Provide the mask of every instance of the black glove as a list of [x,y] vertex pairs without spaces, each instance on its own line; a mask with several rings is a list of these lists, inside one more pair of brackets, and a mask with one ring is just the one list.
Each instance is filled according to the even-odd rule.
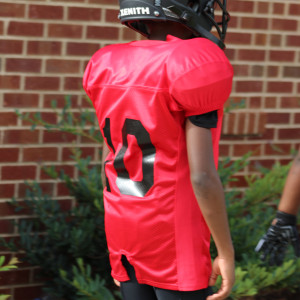
[[267,261],[269,265],[281,265],[284,259],[285,254],[288,244],[292,244],[296,256],[300,258],[300,243],[299,236],[296,225],[297,223],[296,216],[292,215],[279,211],[278,211],[276,215],[277,221],[275,225],[271,225],[265,235],[261,239],[258,243],[255,249],[256,252],[261,252],[260,258],[264,261]]

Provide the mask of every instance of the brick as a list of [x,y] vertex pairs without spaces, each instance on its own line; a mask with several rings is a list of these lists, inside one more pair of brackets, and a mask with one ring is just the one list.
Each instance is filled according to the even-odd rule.
[[25,16],[25,6],[24,4],[8,3],[0,3],[0,17],[6,17],[17,18],[21,18]]
[[[51,124],[56,124],[57,122],[57,114],[54,112],[42,112],[41,114],[40,112],[41,119],[45,122]],[[36,119],[35,115],[36,113],[36,111],[32,112],[28,112],[28,117],[31,119]],[[31,122],[26,120],[22,120],[22,126],[32,126],[32,124]]]
[[300,97],[282,97],[280,100],[280,108],[299,108],[300,106]]
[[120,22],[118,18],[119,10],[115,9],[106,9],[105,12],[105,21],[108,22],[114,23],[118,23]]
[[273,50],[271,51],[270,52],[270,61],[276,61],[280,62],[281,61],[292,62],[294,61],[295,53],[294,51],[279,51]]
[[51,59],[46,61],[46,72],[49,73],[78,73],[79,71],[80,62],[77,60],[63,60],[55,59]]
[[20,108],[31,107],[36,107],[38,106],[39,96],[38,94],[32,94],[12,93],[5,93],[4,95],[3,106],[6,107]]
[[43,294],[41,286],[31,286],[29,287],[16,287],[14,290],[14,300],[31,300],[37,298],[38,298]]
[[67,44],[67,55],[85,56],[89,56],[89,57],[95,53],[96,51],[100,49],[100,45],[95,43],[75,43],[77,42],[71,43],[71,42]]
[[249,100],[249,108],[252,109],[257,108],[255,109],[260,108],[261,108],[262,101],[261,97],[251,97]]
[[250,1],[242,1],[234,0],[232,1],[228,1],[228,11],[231,12],[245,12],[249,13],[253,12],[254,8],[254,2]]
[[234,49],[225,49],[225,53],[226,57],[230,60],[234,60],[234,59],[236,55],[236,50]]
[[3,35],[4,33],[4,22],[2,21],[0,21],[0,35]]
[[54,131],[52,132],[45,131],[43,135],[43,143],[56,143],[54,144],[61,143],[69,143],[75,141],[77,137],[74,135],[69,133],[55,132]]
[[270,3],[268,2],[259,2],[257,3],[258,7],[258,13],[264,14],[268,14],[269,13],[269,9]]
[[69,189],[68,189],[64,183],[59,182],[57,186],[57,196],[61,197],[64,196],[68,196],[70,193]]
[[268,66],[267,70],[268,76],[269,77],[278,77],[279,73],[279,67],[277,66]]
[[260,81],[237,81],[236,84],[236,92],[262,92],[263,83]]
[[0,54],[20,54],[22,53],[23,45],[23,41],[17,40],[0,40]]
[[75,25],[59,24],[50,24],[49,27],[49,37],[64,38],[80,38],[82,37],[83,27],[79,25]]
[[233,65],[234,72],[235,76],[248,76],[249,74],[249,72],[250,68],[248,64],[244,65]]
[[71,20],[75,20],[96,21],[100,21],[101,19],[101,9],[93,8],[73,7],[69,7],[68,10],[68,19]]
[[59,89],[60,79],[56,77],[26,77],[25,80],[25,88],[28,90],[57,90]]
[[297,20],[281,19],[272,19],[272,29],[274,30],[291,31],[297,31],[298,25],[298,24]]
[[276,97],[266,97],[265,100],[265,108],[277,108],[277,101]]
[[262,34],[259,33],[255,34],[255,44],[258,45],[265,46],[267,43],[267,34]]
[[[57,107],[59,108],[63,108],[65,104],[66,96],[67,95],[53,94],[48,94],[44,96],[43,107],[46,108],[50,108],[51,106],[52,101],[56,101]],[[75,94],[71,96],[72,108],[76,108],[79,107],[77,102],[78,98]]]
[[21,22],[11,21],[9,24],[8,29],[8,33],[9,35],[26,36],[32,36],[39,37],[43,36],[43,31],[44,25],[40,23]]
[[1,170],[2,181],[3,180],[27,180],[29,179],[34,180],[36,176],[36,166],[3,166]]
[[240,49],[238,52],[238,56],[239,60],[254,61],[264,61],[265,59],[266,51],[264,50],[252,50]]
[[[11,216],[13,216],[17,214],[15,211],[15,207],[9,202],[4,202],[0,203],[0,215],[1,217],[6,216],[6,217]],[[0,188],[1,190],[1,185]]]
[[268,113],[267,116],[267,123],[270,124],[289,124],[290,118],[290,114],[288,113]]
[[6,130],[4,133],[4,139],[3,143],[6,144],[34,144],[38,143],[39,135],[39,133],[36,129],[35,131],[23,130],[19,129],[21,130]]
[[254,77],[262,77],[263,75],[264,70],[264,66],[258,65],[253,65],[251,68],[251,75]]
[[57,161],[58,157],[58,149],[56,148],[51,147],[49,148],[25,148],[23,151],[23,161],[26,162],[32,162],[51,161]]
[[[49,0],[52,2],[63,2],[61,3],[65,2],[69,4],[70,2],[70,0]],[[82,3],[86,2],[86,0],[75,0],[73,1],[72,2]]]
[[0,148],[0,162],[16,162],[18,161],[19,153],[19,149],[17,148]]
[[228,145],[220,144],[219,150],[220,156],[220,157],[224,157],[229,156],[230,146]]
[[291,146],[290,144],[274,143],[270,143],[265,145],[265,154],[268,155],[274,155],[278,156],[285,155],[290,155],[291,151]]
[[105,4],[114,5],[118,5],[118,0],[88,0],[88,3],[95,4]]
[[6,288],[0,288],[0,295],[12,295],[12,289]]
[[277,14],[281,15],[285,13],[284,12],[285,4],[283,3],[273,3],[273,14]]
[[249,140],[256,140],[254,141],[260,140],[264,140],[262,141],[269,140],[274,140],[275,136],[275,132],[274,128],[265,128],[261,135],[257,135],[249,136],[246,138]]
[[[251,133],[249,130],[249,133],[260,135],[263,135],[266,131],[266,114],[264,113],[260,113],[259,115],[258,122],[258,126],[257,133],[254,129],[254,128],[253,126],[253,130]],[[253,117],[256,114],[252,114]]]
[[[0,184],[0,199],[3,198],[12,198],[14,195],[14,186],[15,188],[14,184]],[[0,203],[0,207],[1,209],[1,204],[3,204],[4,203]],[[0,214],[1,216],[1,212],[0,210]]]
[[284,74],[283,76],[285,77],[298,78],[299,80],[300,76],[300,66],[298,67],[284,67],[283,74]]
[[250,44],[251,42],[251,34],[245,33],[239,33],[229,32],[226,36],[226,43],[229,44]]
[[270,43],[273,46],[280,46],[282,42],[282,35],[274,34],[272,36],[271,34]]
[[[53,196],[53,192],[55,184],[56,183],[43,182],[39,182],[39,185],[44,195],[45,194],[46,194],[50,196]],[[21,198],[25,198],[26,196],[26,192],[28,189],[28,185],[27,185],[24,183],[19,183],[18,186],[18,193],[17,197]],[[24,204],[24,209],[18,214],[27,215],[31,214],[31,212]]]
[[28,44],[27,48],[28,48],[27,52],[28,54],[41,55],[57,55],[61,54],[62,44],[61,42],[53,41],[29,41]]
[[67,90],[78,90],[82,89],[82,77],[66,77],[65,80],[64,85],[64,89]]
[[[0,220],[0,234],[10,234],[14,233],[14,227],[12,221],[13,220]],[[1,278],[1,282],[2,284],[2,280]]]
[[[66,165],[55,165],[55,168],[56,172],[60,173],[63,170],[65,174],[72,178],[74,177],[74,173],[75,169],[74,166]],[[44,170],[42,168],[41,173],[40,177],[41,179],[42,180],[49,180],[50,178]]]
[[279,129],[278,131],[278,135],[279,139],[285,140],[286,139],[300,139],[300,128],[289,128],[287,129]]
[[294,119],[295,119],[295,123],[298,124],[300,124],[300,113],[296,113]]
[[245,176],[241,175],[234,175],[231,177],[235,180],[229,183],[229,187],[234,188],[244,188],[248,186],[247,182],[245,178]]
[[30,5],[29,8],[29,17],[33,19],[41,19],[45,20],[49,19],[54,20],[62,19],[63,17],[63,7],[61,6],[40,5],[39,5]]
[[299,15],[300,17],[300,5],[298,4],[292,4],[291,2],[289,9],[289,14],[292,15]]
[[92,26],[88,26],[87,31],[87,38],[94,39],[103,39],[114,40],[118,39],[119,35],[119,29],[115,27],[108,27]]
[[267,29],[268,27],[268,19],[266,18],[260,18],[248,17],[244,17],[243,19],[242,17],[241,27],[245,29]]
[[6,61],[6,71],[9,72],[25,72],[32,73],[30,72],[36,73],[41,71],[41,65],[42,61],[38,59],[34,59],[16,58],[7,58]]
[[19,89],[20,87],[20,76],[8,75],[0,75],[0,89]]
[[[95,147],[81,147],[80,149],[82,152],[82,157],[84,157],[84,158],[89,156],[93,159],[95,155]],[[74,160],[70,157],[74,155],[73,151],[72,153],[72,148],[69,147],[63,148],[62,153],[62,160],[65,161],[72,161]]]
[[286,38],[286,45],[289,46],[299,46],[300,44],[300,35],[288,35]]
[[57,124],[57,119],[58,117],[56,112],[42,112],[41,115],[42,120],[48,123],[53,124]]
[[0,112],[0,126],[8,126],[12,125],[12,126],[17,124],[17,117],[16,113],[12,112]]
[[[238,26],[238,22],[240,18],[236,16],[232,15],[231,14],[230,23],[230,28],[237,28]],[[131,31],[135,32],[132,30],[131,30]],[[128,30],[130,30],[129,28]]]
[[278,81],[274,82],[268,82],[267,89],[268,92],[289,93],[291,93],[293,88],[293,83],[291,82],[283,82]]

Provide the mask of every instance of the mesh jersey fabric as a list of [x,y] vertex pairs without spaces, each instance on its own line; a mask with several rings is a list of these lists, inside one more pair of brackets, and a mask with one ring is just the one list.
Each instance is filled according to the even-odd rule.
[[199,38],[183,40],[168,35],[166,42],[149,40],[106,46],[94,54],[86,69],[83,80],[84,89],[94,105],[101,131],[110,151],[105,162],[105,171],[108,181],[104,190],[105,228],[113,277],[121,282],[130,279],[120,260],[124,254],[135,270],[138,282],[164,289],[190,291],[207,287],[211,269],[211,261],[209,251],[210,233],[199,208],[191,186],[185,136],[185,121],[188,116],[206,113],[213,110],[218,110],[218,126],[211,129],[216,167],[218,159],[218,148],[223,112],[223,106],[231,91],[233,72],[232,67],[223,52],[213,43],[207,39]]

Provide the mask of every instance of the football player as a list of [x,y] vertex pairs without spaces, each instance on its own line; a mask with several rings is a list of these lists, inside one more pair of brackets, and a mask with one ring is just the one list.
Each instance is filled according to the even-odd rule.
[[287,248],[290,243],[293,246],[295,255],[300,258],[300,245],[299,234],[297,230],[297,220],[296,216],[300,206],[300,148],[298,154],[295,158],[288,175],[280,202],[278,206],[278,210],[275,218],[266,233],[258,243],[255,250],[261,253],[261,259],[271,265],[282,265]]
[[[83,85],[95,108],[104,141],[103,150],[103,169],[105,220],[105,227],[112,271],[112,276],[117,284],[121,283],[121,292],[124,300],[151,300],[200,299],[217,300],[224,299],[229,295],[234,282],[234,251],[230,235],[222,186],[217,173],[218,149],[224,105],[231,91],[233,72],[232,67],[222,51],[229,17],[225,0],[120,0],[120,21],[125,25],[147,37],[149,39],[104,47],[94,54],[85,71]],[[211,233],[218,251],[218,256],[212,264],[209,249]],[[219,274],[222,278],[221,289],[212,296],[209,286],[214,284]],[[215,8],[220,8],[220,21],[215,21]],[[216,27],[217,37],[209,31]]]

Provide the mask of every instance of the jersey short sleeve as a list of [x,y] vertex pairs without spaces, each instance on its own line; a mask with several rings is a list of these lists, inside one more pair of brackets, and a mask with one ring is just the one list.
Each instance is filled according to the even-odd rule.
[[211,42],[205,39],[197,39],[188,41],[186,49],[177,48],[173,55],[175,56],[174,63],[169,70],[170,90],[171,96],[181,110],[185,111],[185,116],[189,116],[199,114],[203,114],[213,110],[221,109],[228,98],[231,91],[233,74],[233,70],[231,65],[221,49]]
[[193,124],[196,126],[209,129],[212,128],[217,128],[218,120],[218,114],[217,110],[216,110],[200,115],[196,115],[190,116],[188,117],[192,124]]

